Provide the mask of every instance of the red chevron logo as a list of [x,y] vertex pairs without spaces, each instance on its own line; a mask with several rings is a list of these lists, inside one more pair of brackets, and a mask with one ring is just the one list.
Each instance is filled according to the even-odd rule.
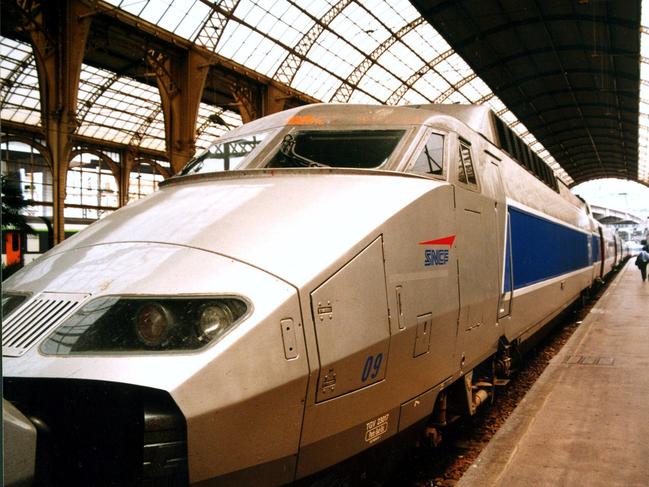
[[420,242],[417,244],[422,245],[448,245],[449,247],[453,245],[456,236],[452,234],[452,236],[445,237],[437,239],[426,241]]

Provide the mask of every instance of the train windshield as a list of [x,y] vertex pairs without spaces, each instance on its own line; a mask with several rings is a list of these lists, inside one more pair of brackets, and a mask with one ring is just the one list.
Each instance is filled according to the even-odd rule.
[[240,138],[227,140],[218,143],[212,146],[205,152],[188,163],[181,173],[183,175],[202,173],[208,173],[236,169],[243,165],[244,162],[249,159],[255,148],[268,137],[269,132],[262,132],[260,133],[248,135]]
[[386,163],[404,134],[405,130],[340,130],[334,131],[313,130],[293,132],[284,136],[279,148],[266,166],[272,168],[327,167],[359,168],[364,169],[376,168]]

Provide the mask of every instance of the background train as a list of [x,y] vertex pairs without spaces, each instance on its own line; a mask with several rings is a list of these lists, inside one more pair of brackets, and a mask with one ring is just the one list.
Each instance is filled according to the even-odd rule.
[[275,485],[308,480],[339,463],[377,449],[399,435],[443,426],[459,414],[472,414],[509,375],[516,349],[574,302],[623,257],[619,243],[592,218],[587,205],[556,180],[551,170],[501,121],[485,107],[453,105],[406,107],[311,105],[262,118],[230,132],[147,199],[126,206],[54,248],[3,284],[3,349],[4,397],[15,406],[14,423],[22,425],[22,455],[27,457],[36,436],[36,479],[43,485]]
[[[38,257],[53,247],[53,233],[50,217],[41,217],[27,216],[26,221],[34,232],[30,234],[10,228],[2,228],[2,262],[3,266],[8,266],[17,265],[23,266],[30,263]],[[67,238],[77,233],[91,224],[95,220],[79,219],[70,219],[65,226],[65,234]]]

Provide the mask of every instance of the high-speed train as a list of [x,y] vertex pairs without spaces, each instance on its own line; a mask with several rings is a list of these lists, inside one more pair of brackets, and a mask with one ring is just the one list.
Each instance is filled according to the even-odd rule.
[[3,283],[3,363],[5,408],[14,435],[7,452],[23,462],[15,478],[35,477],[39,485],[280,485],[303,479],[376,448],[401,434],[425,427],[440,428],[458,414],[470,414],[493,393],[493,385],[508,378],[513,351],[565,309],[609,269],[608,240],[582,201],[570,193],[536,154],[486,107],[453,105],[398,107],[323,104],[301,107],[253,121],[230,132],[149,197],[125,207],[60,244]]

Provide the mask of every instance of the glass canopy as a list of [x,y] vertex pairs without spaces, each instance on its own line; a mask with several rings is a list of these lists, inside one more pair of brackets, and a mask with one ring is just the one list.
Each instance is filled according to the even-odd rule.
[[[420,15],[408,0],[312,0],[308,2],[293,0],[184,0],[106,0],[111,4],[222,56],[324,102],[376,103],[392,105],[422,103],[486,103],[549,164],[567,185],[574,182],[529,131]],[[150,149],[165,151],[164,124],[157,88],[86,65],[82,69],[78,106],[79,134],[99,140],[108,140]],[[3,82],[0,94],[3,120],[32,125],[40,124],[40,107],[37,76],[31,46],[0,36],[0,57]],[[649,182],[647,163],[649,140],[649,57],[646,40],[649,30],[642,29],[642,81],[640,112],[640,180]],[[226,129],[208,122],[217,115],[232,128],[241,124],[239,114],[202,103],[197,124],[197,148],[206,148],[211,140]]]

